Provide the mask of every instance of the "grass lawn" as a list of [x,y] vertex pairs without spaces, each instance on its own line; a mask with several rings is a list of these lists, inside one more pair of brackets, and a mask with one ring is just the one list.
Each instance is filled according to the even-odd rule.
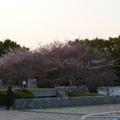
[[5,84],[2,86],[9,86],[7,87],[12,86],[16,86],[18,85],[10,84]]
[[29,88],[30,91],[35,90],[54,90],[54,88]]
[[[54,90],[54,88],[29,88],[30,91],[35,90]],[[1,88],[0,91],[7,91],[8,88]],[[14,88],[11,89],[14,91]],[[8,87],[9,87],[9,86],[8,85]]]
[[[9,89],[7,88],[1,88],[0,91],[7,91]],[[13,88],[12,89],[14,92]]]
[[67,95],[70,97],[79,97],[92,96],[106,96],[102,94],[92,93],[79,94],[69,91],[67,91]]

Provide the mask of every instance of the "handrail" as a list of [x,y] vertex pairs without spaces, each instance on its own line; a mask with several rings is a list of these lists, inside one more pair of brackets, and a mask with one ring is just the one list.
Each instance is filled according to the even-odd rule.
[[[108,112],[100,113],[92,114],[84,115],[82,118],[82,120],[86,119],[87,118],[105,118],[103,119],[110,118],[120,118],[119,113],[120,115],[120,111],[111,111],[113,112]],[[111,115],[112,113],[116,113],[117,115],[116,117],[115,115],[113,116]],[[104,115],[105,116],[100,116],[100,115]],[[107,114],[111,114],[109,115],[105,115]]]

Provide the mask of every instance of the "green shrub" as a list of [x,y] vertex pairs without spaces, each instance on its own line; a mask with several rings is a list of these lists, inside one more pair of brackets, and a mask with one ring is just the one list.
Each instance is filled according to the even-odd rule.
[[5,100],[6,98],[5,91],[0,91],[0,105],[5,105],[6,101]]
[[106,96],[102,94],[92,93],[79,94],[69,91],[67,91],[67,95],[70,97],[78,97],[91,96]]
[[[13,105],[14,101],[14,99],[25,99],[38,98],[32,94],[29,90],[25,89],[24,88],[23,93],[18,92],[14,91],[13,100],[12,98],[11,105]],[[5,92],[7,91],[0,91],[0,105],[5,105],[6,103],[6,97]]]
[[31,91],[27,89],[23,89],[23,93],[27,94],[32,95],[34,96],[32,92]]

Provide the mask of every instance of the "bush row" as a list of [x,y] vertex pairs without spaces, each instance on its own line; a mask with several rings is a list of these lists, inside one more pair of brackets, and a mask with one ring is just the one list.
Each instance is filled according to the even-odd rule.
[[[23,89],[23,93],[18,92],[14,91],[13,100],[12,98],[11,105],[13,105],[14,101],[14,99],[25,99],[38,98],[32,94],[32,92],[26,89]],[[7,91],[0,91],[0,105],[6,105],[6,97],[5,92]]]
[[92,93],[79,94],[69,91],[67,91],[67,95],[70,97],[78,97],[82,96],[80,97],[89,96],[106,96],[102,94]]

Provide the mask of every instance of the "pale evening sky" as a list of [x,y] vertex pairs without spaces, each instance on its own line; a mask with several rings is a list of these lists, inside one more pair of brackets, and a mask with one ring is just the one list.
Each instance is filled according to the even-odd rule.
[[59,40],[63,42],[67,40],[73,40],[77,38],[83,39],[87,38],[89,39],[93,39],[97,37],[100,38],[108,39],[110,37],[118,37],[119,34],[120,36],[120,0],[0,0],[0,41],[4,41],[3,40],[8,38],[16,42],[22,46],[24,46],[23,45],[27,47],[34,48],[38,46],[37,42],[41,42],[41,44],[46,44],[51,42],[55,40]]

